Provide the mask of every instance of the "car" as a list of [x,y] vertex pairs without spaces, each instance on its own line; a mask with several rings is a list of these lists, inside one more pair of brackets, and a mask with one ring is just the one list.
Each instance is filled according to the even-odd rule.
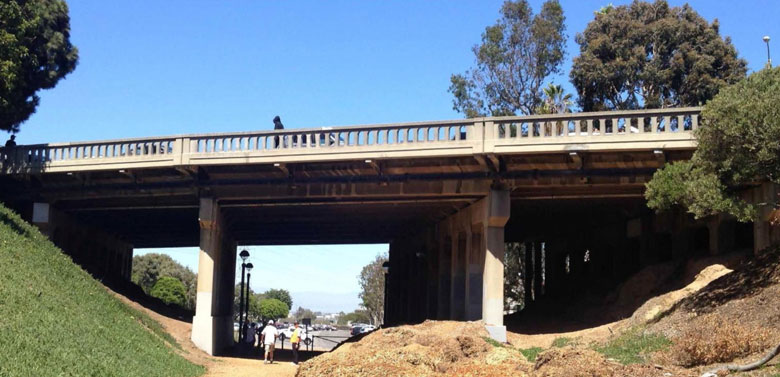
[[375,330],[376,328],[375,326],[371,325],[367,325],[363,327],[362,326],[360,333],[367,333]]
[[[286,328],[279,331],[279,336],[278,336],[280,340],[284,341],[291,338],[294,330],[294,325]],[[312,335],[303,328],[301,328],[301,336],[302,340],[305,345],[310,345],[314,339],[313,335]]]
[[351,328],[350,335],[353,336],[358,335],[362,333],[363,326],[354,326]]

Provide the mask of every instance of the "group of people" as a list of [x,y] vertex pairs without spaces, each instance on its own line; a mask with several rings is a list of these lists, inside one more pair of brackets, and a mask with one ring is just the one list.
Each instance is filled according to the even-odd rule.
[[[248,328],[244,340],[249,347],[254,348],[256,343],[258,347],[262,346],[264,350],[264,364],[272,364],[274,361],[274,353],[276,341],[279,336],[279,332],[275,325],[273,320],[269,320],[265,326],[261,326],[251,323]],[[299,357],[299,351],[300,345],[303,335],[297,320],[294,324],[294,329],[290,338],[290,342],[292,346],[293,360],[293,364],[298,365]]]

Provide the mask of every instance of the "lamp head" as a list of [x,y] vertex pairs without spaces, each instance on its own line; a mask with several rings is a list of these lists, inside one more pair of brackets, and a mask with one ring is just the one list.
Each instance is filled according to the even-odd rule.
[[240,258],[245,262],[248,257],[250,256],[248,251],[245,249],[239,253]]
[[770,40],[770,36],[767,35],[762,38],[764,42],[768,43]]
[[388,274],[390,266],[389,261],[387,261],[382,264],[382,268],[385,274]]
[[251,272],[251,271],[253,267],[252,263],[248,263],[246,266],[247,273]]

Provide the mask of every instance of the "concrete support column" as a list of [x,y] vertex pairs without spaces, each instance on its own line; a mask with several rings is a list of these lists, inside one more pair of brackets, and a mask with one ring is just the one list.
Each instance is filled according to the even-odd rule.
[[50,205],[47,203],[35,202],[33,203],[32,220],[33,224],[40,230],[40,232],[46,235],[51,239],[52,239],[53,234],[51,234],[50,213]]
[[524,292],[524,296],[525,308],[528,308],[532,301],[532,295],[531,293],[533,289],[532,280],[533,260],[532,262],[533,242],[524,242],[524,257],[523,274]]
[[471,321],[480,319],[482,316],[483,289],[482,291],[483,273],[483,262],[485,259],[485,238],[483,235],[483,229],[476,227],[470,234],[470,244],[468,257],[467,280],[467,298],[466,319]]
[[449,319],[451,303],[450,300],[451,295],[452,273],[451,269],[452,263],[452,237],[447,233],[442,231],[440,242],[439,255],[439,280],[438,309],[438,319]]
[[215,198],[201,198],[199,211],[200,237],[200,245],[197,290],[197,298],[191,338],[194,344],[212,356],[233,344],[232,307],[234,289],[236,252],[235,245],[227,233],[218,203]]
[[460,227],[453,229],[452,260],[452,270],[451,307],[450,319],[464,320],[466,316],[466,269],[467,237],[465,232],[460,231]]
[[486,246],[483,274],[483,286],[482,317],[492,338],[500,341],[506,342],[506,328],[503,324],[504,290],[504,256],[505,250],[504,227],[510,217],[510,196],[508,190],[492,190],[487,199],[485,216],[487,221],[485,230]]

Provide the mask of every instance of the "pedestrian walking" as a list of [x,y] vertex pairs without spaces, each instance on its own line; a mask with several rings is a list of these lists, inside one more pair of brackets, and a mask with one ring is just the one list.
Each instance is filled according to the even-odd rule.
[[264,345],[265,350],[264,359],[264,363],[273,363],[273,359],[275,344],[278,333],[273,320],[269,320],[267,324],[262,333],[261,340]]
[[290,338],[292,348],[293,358],[293,364],[298,365],[299,356],[299,352],[301,337],[301,330],[297,321],[294,321],[294,329]]

